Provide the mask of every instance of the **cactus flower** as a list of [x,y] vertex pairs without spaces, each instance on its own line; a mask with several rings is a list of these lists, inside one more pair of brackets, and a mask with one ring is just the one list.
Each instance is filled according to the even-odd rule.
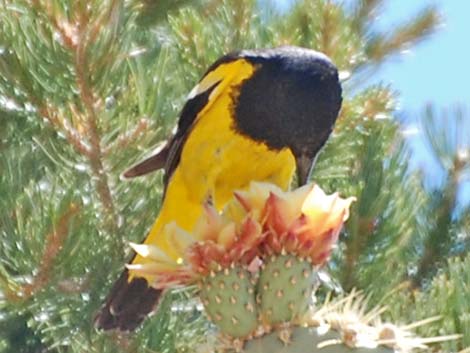
[[327,196],[318,185],[309,184],[291,192],[271,192],[265,203],[263,217],[263,228],[269,232],[265,243],[268,252],[279,253],[284,249],[285,251],[309,258],[314,265],[321,265],[326,261],[338,239],[339,233],[344,223],[349,218],[349,208],[355,197],[343,199],[336,193]]
[[128,265],[128,269],[135,275],[144,275],[155,279],[155,286],[162,287],[175,284],[188,284],[219,268],[225,268],[234,263],[248,266],[258,260],[270,255],[286,252],[309,259],[313,265],[321,265],[327,260],[336,241],[343,224],[349,216],[349,208],[354,198],[342,199],[338,194],[326,195],[318,185],[310,184],[287,192],[272,184],[253,181],[247,190],[234,192],[234,197],[220,213],[212,205],[205,205],[203,214],[192,231],[188,232],[171,223],[164,228],[162,236],[166,237],[180,258],[175,261],[156,246],[131,244],[132,248],[141,256],[150,260],[149,263]]

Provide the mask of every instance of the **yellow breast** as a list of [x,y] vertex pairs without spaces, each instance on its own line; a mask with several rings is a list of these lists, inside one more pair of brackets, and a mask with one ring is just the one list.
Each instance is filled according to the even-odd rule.
[[[236,64],[222,65],[213,73],[212,80],[219,75],[225,79],[211,95],[216,96],[198,115],[182,150],[180,161],[169,182],[160,213],[145,243],[156,244],[173,257],[176,256],[165,238],[159,235],[163,226],[174,221],[182,228],[191,231],[201,213],[204,202],[210,198],[217,208],[221,209],[233,195],[234,190],[247,188],[251,181],[268,181],[276,184],[285,189],[288,187],[295,169],[295,160],[289,149],[277,150],[269,150],[265,144],[257,142],[237,132],[234,124],[232,108],[238,85],[253,74],[254,67],[243,60],[238,60]],[[143,259],[137,258],[132,262],[141,263]]]

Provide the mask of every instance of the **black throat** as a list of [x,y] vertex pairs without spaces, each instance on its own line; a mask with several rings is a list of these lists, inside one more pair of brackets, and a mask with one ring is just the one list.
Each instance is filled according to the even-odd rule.
[[247,135],[257,141],[266,143],[269,148],[278,150],[287,147],[291,148],[294,154],[301,154],[315,155],[325,142],[331,131],[338,114],[341,104],[341,89],[336,68],[327,58],[311,50],[300,50],[296,48],[279,48],[272,50],[257,52],[247,52],[243,57],[254,65],[256,69],[252,77],[242,83],[235,99],[234,110],[236,124],[235,128],[243,134]]

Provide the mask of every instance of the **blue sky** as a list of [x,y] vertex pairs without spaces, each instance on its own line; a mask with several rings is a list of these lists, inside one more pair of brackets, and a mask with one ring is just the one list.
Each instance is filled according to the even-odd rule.
[[[396,115],[408,125],[408,131],[416,131],[408,137],[413,153],[411,163],[414,168],[421,170],[426,177],[426,184],[430,187],[438,186],[442,179],[442,173],[427,146],[423,141],[421,133],[414,127],[419,127],[419,118],[426,104],[430,102],[434,103],[438,110],[451,108],[456,104],[462,104],[468,114],[466,124],[470,125],[470,43],[470,0],[389,0],[384,2],[384,7],[381,15],[377,20],[377,27],[385,31],[397,24],[402,23],[420,10],[428,6],[436,6],[443,15],[443,24],[439,30],[427,40],[415,46],[411,50],[390,59],[372,78],[372,82],[383,82],[391,84],[392,88],[399,93],[399,110]],[[461,186],[459,197],[461,203],[470,203],[470,182],[468,178]],[[293,0],[277,0],[280,7],[286,9]],[[349,4],[351,0],[337,0]],[[470,136],[468,137],[467,147],[470,147]],[[470,135],[470,126],[465,131]]]
[[[379,20],[380,27],[385,29],[401,21],[425,6],[435,5],[441,10],[444,21],[443,26],[431,38],[415,47],[411,51],[393,59],[379,71],[376,80],[390,82],[399,93],[400,110],[397,114],[411,125],[415,124],[426,103],[433,102],[438,109],[452,108],[454,104],[462,104],[467,112],[468,116],[466,124],[470,124],[470,44],[470,20],[468,16],[470,12],[470,0],[450,0],[438,1],[422,0],[418,1],[394,0],[388,2],[383,15]],[[427,183],[432,186],[439,184],[440,174],[435,161],[419,134],[410,137],[410,142],[414,152],[412,158],[413,166],[422,170],[427,177]],[[459,195],[460,202],[467,204],[470,200],[470,184],[468,180],[462,183]],[[467,147],[470,147],[470,129],[464,129],[468,135]]]
[[401,93],[401,105],[404,110],[414,114],[419,112],[423,105],[429,102],[434,102],[442,107],[449,106],[456,102],[470,104],[470,91],[468,87],[470,80],[470,23],[470,1],[464,0],[452,0],[436,1],[422,0],[418,1],[400,0],[392,0],[385,9],[386,14],[379,19],[381,28],[385,28],[401,21],[425,6],[436,5],[442,12],[444,19],[444,26],[428,40],[415,47],[408,53],[396,58],[383,68],[380,73],[380,78],[392,83]]
[[[431,101],[441,106],[449,106],[456,102],[470,104],[470,91],[467,86],[470,81],[470,45],[465,43],[470,43],[470,0],[388,0],[380,13],[382,14],[377,20],[377,27],[384,30],[404,22],[421,9],[430,6],[435,6],[440,10],[443,16],[444,22],[441,28],[427,40],[414,47],[410,51],[394,57],[377,74],[376,79],[391,83],[401,94],[401,106],[408,111],[415,113],[419,112],[423,105]],[[276,0],[282,9],[286,10],[293,0]],[[349,4],[351,0],[337,1]]]

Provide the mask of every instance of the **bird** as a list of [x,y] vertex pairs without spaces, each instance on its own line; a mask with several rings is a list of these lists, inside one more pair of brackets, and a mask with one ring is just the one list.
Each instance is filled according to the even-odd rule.
[[[163,227],[172,221],[185,230],[191,231],[203,211],[204,205],[208,203],[220,211],[233,195],[233,191],[246,189],[252,181],[266,181],[287,189],[296,175],[299,186],[307,183],[317,156],[331,134],[342,104],[342,89],[336,66],[326,55],[311,49],[289,46],[275,48],[243,50],[224,55],[212,64],[189,94],[180,114],[176,127],[172,135],[154,154],[133,166],[122,174],[126,178],[134,178],[160,169],[164,169],[162,205],[156,220],[144,241],[145,244],[157,245],[173,258],[177,256],[166,238],[161,235]],[[133,331],[156,307],[162,292],[152,287],[146,278],[133,276],[125,269],[112,288],[95,318],[95,326],[102,330]],[[135,254],[131,264],[145,263],[145,259]]]

